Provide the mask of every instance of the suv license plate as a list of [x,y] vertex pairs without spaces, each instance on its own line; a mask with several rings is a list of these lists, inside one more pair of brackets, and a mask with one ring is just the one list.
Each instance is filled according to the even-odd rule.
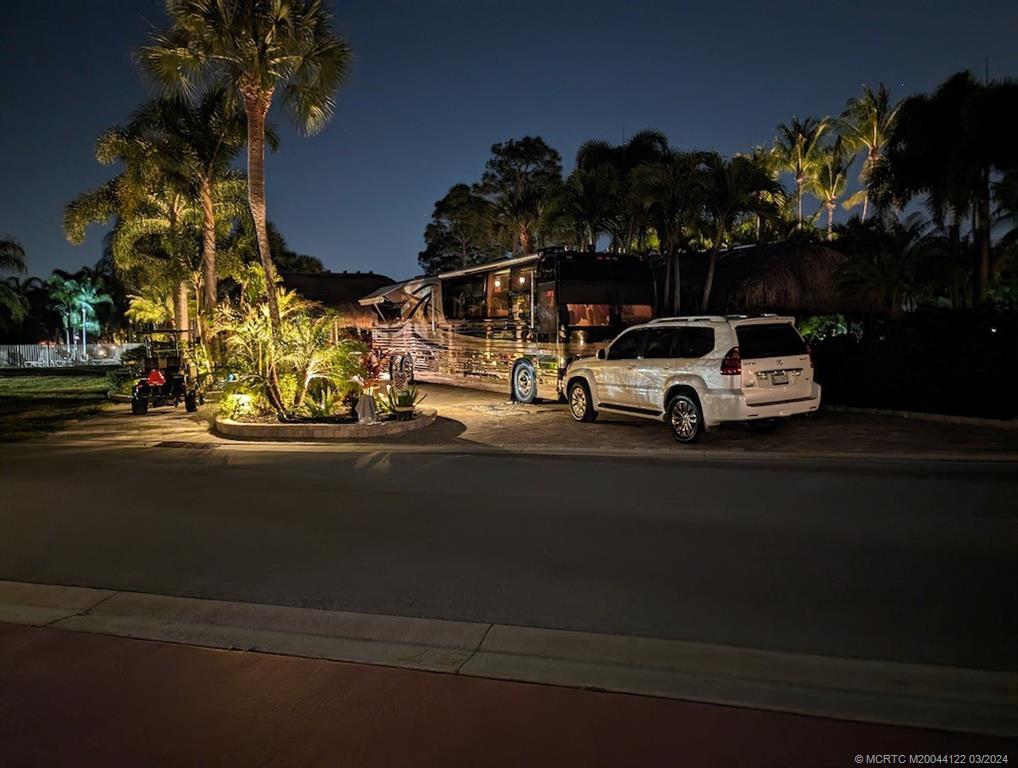
[[772,385],[788,385],[788,377],[787,372],[781,371],[783,372],[776,372],[771,374],[771,381]]

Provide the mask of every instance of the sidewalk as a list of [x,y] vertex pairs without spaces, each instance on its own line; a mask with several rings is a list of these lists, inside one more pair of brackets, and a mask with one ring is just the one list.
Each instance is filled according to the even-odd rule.
[[0,763],[11,766],[294,766],[654,766],[853,766],[856,754],[1002,754],[1015,747],[1004,740],[897,727],[863,724],[653,698],[256,653],[225,651],[0,623]]

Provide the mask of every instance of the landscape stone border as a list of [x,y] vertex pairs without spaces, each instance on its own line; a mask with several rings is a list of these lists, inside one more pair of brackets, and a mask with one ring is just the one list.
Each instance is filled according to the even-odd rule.
[[422,408],[417,410],[413,419],[405,421],[389,421],[371,425],[353,424],[324,424],[304,423],[300,424],[280,423],[246,423],[220,417],[216,417],[215,430],[219,435],[230,438],[287,441],[368,439],[394,436],[416,431],[432,425],[438,416],[434,409]]

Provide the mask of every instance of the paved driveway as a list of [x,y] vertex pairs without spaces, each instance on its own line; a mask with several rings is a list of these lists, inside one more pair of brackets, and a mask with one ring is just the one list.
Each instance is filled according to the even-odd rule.
[[[574,422],[564,404],[544,402],[529,406],[510,403],[505,395],[465,388],[426,384],[419,387],[426,395],[423,405],[437,409],[439,418],[433,427],[406,436],[370,441],[363,445],[441,447],[458,449],[487,448],[534,451],[562,449],[643,452],[664,456],[680,456],[700,451],[706,454],[789,453],[806,457],[831,452],[862,456],[883,455],[992,457],[1010,453],[1018,460],[1018,430],[920,421],[896,417],[824,412],[786,422],[771,434],[758,434],[741,425],[727,425],[712,431],[694,448],[676,444],[665,426],[646,420],[613,415],[601,417],[593,424]],[[120,444],[172,442],[212,444],[222,440],[208,431],[214,405],[205,407],[200,414],[186,414],[183,409],[155,409],[144,417],[131,416],[129,406],[112,404],[96,416],[80,422],[50,439],[57,442],[80,441]]]

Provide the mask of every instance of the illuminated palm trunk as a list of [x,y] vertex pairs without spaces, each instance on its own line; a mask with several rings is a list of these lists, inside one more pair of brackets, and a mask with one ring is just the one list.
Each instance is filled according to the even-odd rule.
[[201,185],[201,199],[203,211],[203,241],[202,264],[203,290],[202,311],[209,312],[215,308],[217,301],[216,239],[214,211],[211,184],[209,178],[203,178]]
[[248,190],[249,202],[256,235],[261,263],[265,274],[267,299],[273,332],[278,335],[281,322],[275,287],[275,271],[272,263],[267,230],[264,165],[265,119],[271,103],[273,91],[254,85],[241,85],[241,91],[244,98],[248,132]]

